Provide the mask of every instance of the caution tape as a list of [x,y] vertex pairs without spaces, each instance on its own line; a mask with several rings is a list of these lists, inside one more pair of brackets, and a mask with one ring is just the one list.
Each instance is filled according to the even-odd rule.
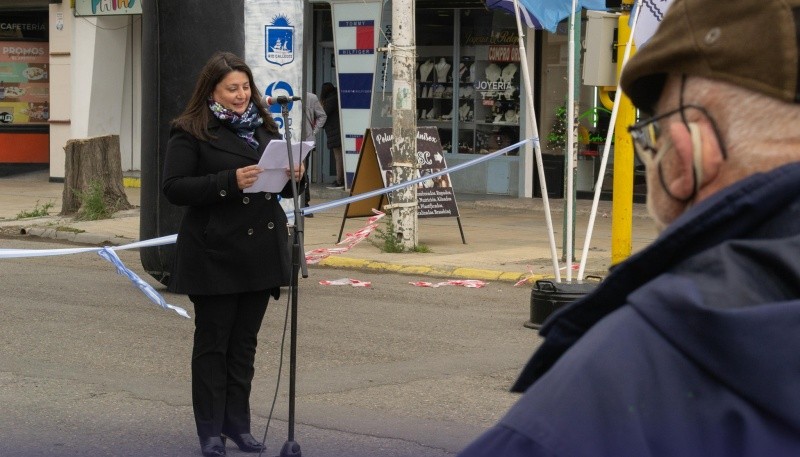
[[480,288],[485,287],[487,283],[481,280],[473,280],[468,279],[464,280],[450,280],[436,283],[426,282],[425,281],[409,282],[409,284],[420,287],[424,287],[437,288],[443,286],[460,286],[468,288]]
[[354,279],[348,278],[341,278],[343,279],[331,280],[325,280],[319,281],[319,284],[328,286],[329,285],[350,285],[354,287],[371,287],[371,281],[362,281]]
[[370,217],[364,227],[354,232],[346,234],[345,239],[336,244],[343,246],[338,248],[320,248],[308,251],[305,254],[307,264],[316,264],[333,254],[340,254],[348,251],[365,239],[377,228],[377,222],[386,214],[373,208],[372,210],[375,215]]

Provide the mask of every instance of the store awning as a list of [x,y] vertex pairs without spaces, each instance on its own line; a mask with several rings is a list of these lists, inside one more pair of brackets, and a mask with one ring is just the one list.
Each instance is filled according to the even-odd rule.
[[[515,16],[515,8],[513,0],[484,0],[487,8],[494,10],[503,10]],[[528,28],[537,29],[542,29],[543,27],[536,17],[520,3],[521,14],[521,18]]]
[[[544,29],[555,32],[558,23],[569,16],[571,12],[572,0],[517,0],[521,9],[523,20],[529,28]],[[504,10],[514,15],[514,0],[484,0],[487,7],[491,9],[499,9]],[[607,10],[606,4],[606,0],[576,0],[576,7],[586,9],[603,11]]]

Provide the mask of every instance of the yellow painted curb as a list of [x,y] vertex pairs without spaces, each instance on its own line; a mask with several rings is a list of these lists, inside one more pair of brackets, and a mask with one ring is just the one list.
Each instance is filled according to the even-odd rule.
[[130,177],[123,177],[123,183],[124,187],[133,188],[140,188],[141,186],[141,180],[140,178]]
[[[470,279],[489,281],[516,282],[529,276],[523,273],[466,268],[443,269],[420,265],[405,265],[361,259],[357,259],[339,256],[331,256],[322,260],[318,265],[327,267],[351,269],[361,269],[410,275],[420,275],[449,278]],[[536,279],[541,279],[537,276],[531,283]]]

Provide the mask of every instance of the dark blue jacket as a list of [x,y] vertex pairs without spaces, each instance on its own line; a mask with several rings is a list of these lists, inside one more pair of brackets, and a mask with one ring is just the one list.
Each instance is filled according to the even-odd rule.
[[707,199],[680,217],[650,246],[617,267],[590,295],[552,315],[540,331],[546,339],[530,360],[512,390],[526,392],[501,421],[462,452],[461,457],[497,456],[721,457],[738,456],[769,457],[800,456],[800,164],[790,164],[766,174],[757,174]]

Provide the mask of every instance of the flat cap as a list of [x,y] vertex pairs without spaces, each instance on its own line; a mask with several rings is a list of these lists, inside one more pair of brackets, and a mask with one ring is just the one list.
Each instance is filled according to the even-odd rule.
[[798,20],[800,16],[800,0],[674,0],[655,34],[641,49],[636,52],[623,69],[621,80],[622,89],[638,108],[651,112],[661,93],[667,74],[674,73],[720,80],[789,102],[800,102],[799,84],[800,68],[798,53]]

